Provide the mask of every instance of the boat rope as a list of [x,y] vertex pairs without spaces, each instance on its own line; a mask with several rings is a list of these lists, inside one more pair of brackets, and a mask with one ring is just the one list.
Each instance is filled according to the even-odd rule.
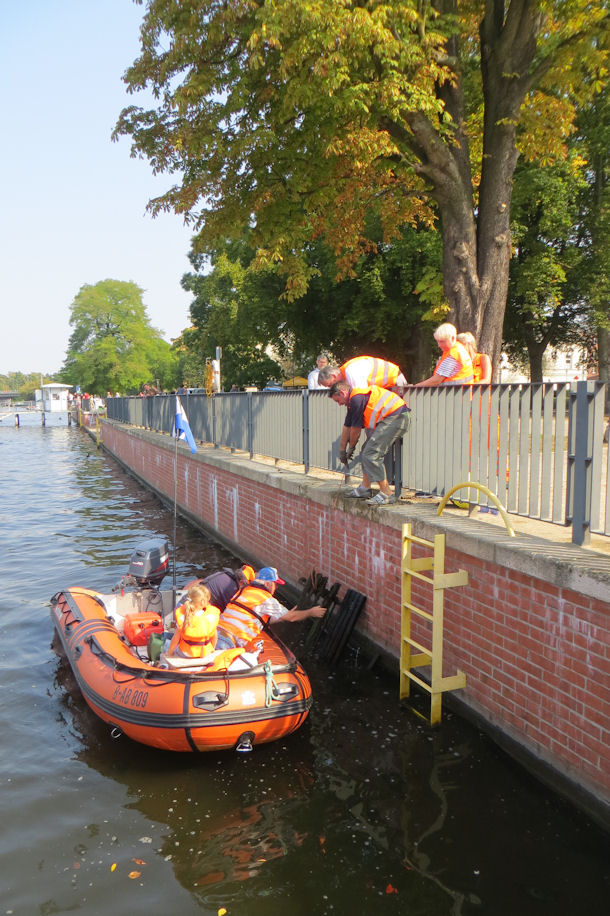
[[280,695],[278,687],[273,677],[271,661],[267,660],[264,665],[266,696],[265,704],[267,708],[272,705],[273,700],[280,700]]

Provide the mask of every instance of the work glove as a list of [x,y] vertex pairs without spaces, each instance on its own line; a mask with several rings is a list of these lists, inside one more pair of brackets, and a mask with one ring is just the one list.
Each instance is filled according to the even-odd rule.
[[348,446],[346,450],[346,454],[347,462],[351,461],[356,449],[356,445],[352,445],[354,446]]
[[341,451],[339,454],[339,459],[341,463],[347,465],[349,461],[348,455],[347,451]]

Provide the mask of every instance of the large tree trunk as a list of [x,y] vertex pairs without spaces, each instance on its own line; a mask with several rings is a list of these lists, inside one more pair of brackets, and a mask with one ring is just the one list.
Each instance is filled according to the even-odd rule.
[[610,331],[599,326],[598,331],[598,358],[599,380],[607,383],[605,410],[607,414],[610,410]]
[[528,344],[528,350],[530,369],[530,381],[533,383],[539,383],[543,382],[543,358],[546,347],[546,345],[533,345]]
[[[460,331],[471,331],[477,339],[479,350],[491,355],[494,379],[498,379],[511,252],[510,219],[513,176],[517,161],[516,132],[521,106],[532,81],[531,66],[535,56],[538,24],[535,20],[536,0],[513,0],[508,6],[498,0],[486,0],[484,17],[480,28],[482,84],[484,99],[483,152],[478,200],[474,197],[467,135],[464,129],[463,89],[459,72],[453,85],[446,84],[438,90],[454,125],[455,143],[441,143],[424,116],[411,115],[409,121],[420,162],[418,171],[431,182],[433,195],[439,207],[443,240],[443,269],[444,289],[451,308],[451,318]],[[454,0],[438,0],[444,11]]]

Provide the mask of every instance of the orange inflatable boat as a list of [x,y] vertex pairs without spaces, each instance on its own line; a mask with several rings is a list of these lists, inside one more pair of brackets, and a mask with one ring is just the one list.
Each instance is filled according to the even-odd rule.
[[[273,741],[294,732],[305,721],[312,702],[311,687],[305,671],[289,649],[265,627],[253,652],[231,650],[215,660],[172,658],[161,655],[157,662],[149,657],[149,634],[170,630],[175,605],[185,590],[159,589],[160,576],[130,576],[115,593],[105,594],[81,587],[72,587],[57,593],[51,600],[51,618],[82,693],[89,706],[118,735],[123,733],[138,742],[166,750],[200,752],[227,749],[250,751],[255,744]],[[139,552],[150,557],[151,543]],[[162,560],[163,546],[158,553]]]

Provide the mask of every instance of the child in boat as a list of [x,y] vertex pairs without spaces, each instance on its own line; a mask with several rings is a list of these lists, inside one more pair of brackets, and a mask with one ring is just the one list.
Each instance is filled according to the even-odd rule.
[[210,603],[211,595],[209,588],[201,584],[192,586],[188,589],[186,602],[176,608],[175,613],[177,627],[168,649],[168,654],[185,657],[200,658],[206,656],[216,648],[216,631],[220,613],[219,609]]

